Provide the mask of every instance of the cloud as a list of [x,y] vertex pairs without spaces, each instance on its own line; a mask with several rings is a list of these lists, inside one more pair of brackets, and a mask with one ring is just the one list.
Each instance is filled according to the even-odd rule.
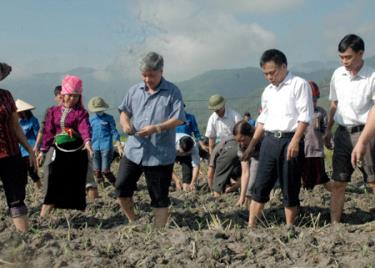
[[302,0],[281,0],[277,1],[251,0],[252,1],[246,0],[235,1],[219,0],[210,0],[213,6],[217,7],[220,10],[225,10],[237,13],[252,13],[256,14],[263,13],[272,13],[281,11],[291,9],[297,8],[305,2]]
[[[216,68],[229,68],[252,65],[257,63],[261,54],[265,48],[273,47],[276,42],[275,34],[256,23],[240,21],[236,16],[239,12],[254,12],[253,8],[257,7],[265,11],[269,4],[265,4],[261,1],[255,1],[257,4],[247,4],[253,1],[238,1],[239,7],[227,9],[225,1],[208,1],[203,8],[200,2],[180,0],[144,0],[138,2],[133,11],[138,21],[140,29],[144,37],[141,41],[134,42],[118,56],[109,70],[131,76],[137,75],[137,63],[140,56],[147,51],[157,51],[165,57],[165,72],[168,79],[179,80],[187,79],[204,71]],[[280,2],[284,3],[278,5],[279,1],[271,1],[280,8],[286,8],[302,1],[294,0]]]
[[332,57],[332,55],[337,55],[337,46],[340,40],[347,34],[352,33],[360,35],[364,39],[366,46],[366,56],[373,56],[375,53],[375,47],[369,44],[375,44],[375,37],[373,34],[373,30],[375,26],[375,22],[363,19],[363,15],[367,9],[368,10],[370,1],[363,0],[361,1],[357,1],[355,5],[351,2],[330,13],[325,19],[323,37],[327,45],[326,53],[328,57]]

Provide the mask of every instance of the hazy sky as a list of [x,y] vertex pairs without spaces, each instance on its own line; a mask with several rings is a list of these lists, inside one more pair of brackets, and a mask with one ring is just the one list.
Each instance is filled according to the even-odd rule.
[[337,60],[337,43],[346,33],[356,33],[362,36],[366,43],[366,56],[375,56],[375,17],[373,13],[375,9],[375,1],[367,0],[271,0],[196,0],[133,0],[3,0],[0,5],[0,61],[6,61],[14,66],[14,76],[20,77],[39,72],[65,71],[80,66],[98,68],[97,78],[105,80],[118,76],[133,76],[137,74],[137,58],[147,51],[154,50],[165,56],[165,71],[171,79],[178,80],[187,79],[206,70],[250,66],[257,66],[260,55],[266,49],[276,47],[286,52],[290,65],[311,60]]

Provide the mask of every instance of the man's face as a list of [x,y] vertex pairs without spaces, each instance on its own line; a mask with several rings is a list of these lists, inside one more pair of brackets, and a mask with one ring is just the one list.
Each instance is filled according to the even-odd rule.
[[351,71],[357,69],[362,64],[363,52],[362,50],[357,52],[353,51],[352,48],[348,48],[345,52],[341,53],[342,52],[339,52],[339,56],[342,64],[346,69],[346,70]]
[[225,113],[225,107],[224,107],[220,109],[215,111],[215,112],[219,117],[223,117]]
[[144,82],[147,87],[153,90],[156,90],[157,87],[160,83],[162,76],[163,71],[162,70],[158,70],[156,71],[146,71],[142,72],[142,78]]
[[277,86],[283,81],[287,73],[287,67],[285,64],[279,65],[275,64],[275,62],[271,61],[264,63],[262,67],[262,70],[266,79],[274,85]]

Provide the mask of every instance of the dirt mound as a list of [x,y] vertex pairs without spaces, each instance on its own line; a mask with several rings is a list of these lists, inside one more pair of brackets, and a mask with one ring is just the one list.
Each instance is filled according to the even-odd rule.
[[372,267],[375,263],[375,211],[368,207],[373,205],[372,196],[359,180],[349,186],[346,197],[344,224],[335,226],[329,225],[329,195],[322,187],[318,187],[311,192],[301,191],[302,209],[295,228],[285,228],[281,196],[276,192],[266,207],[260,228],[254,231],[246,227],[248,214],[246,209],[233,207],[238,197],[237,193],[229,194],[217,199],[213,199],[202,182],[197,192],[171,192],[172,201],[171,216],[168,228],[163,231],[153,231],[151,226],[152,218],[148,195],[143,180],[135,197],[136,211],[140,217],[138,224],[128,224],[115,199],[113,187],[100,188],[101,199],[89,204],[85,213],[59,210],[54,212],[49,219],[43,220],[38,217],[42,200],[42,193],[34,190],[32,185],[28,186],[27,202],[30,208],[31,232],[23,235],[16,233],[7,216],[4,193],[0,195],[0,266],[31,267],[160,267],[332,267]]

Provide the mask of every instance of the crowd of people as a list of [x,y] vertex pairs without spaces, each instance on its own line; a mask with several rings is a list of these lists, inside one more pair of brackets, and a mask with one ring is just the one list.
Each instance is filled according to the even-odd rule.
[[[281,188],[286,224],[293,225],[300,207],[299,195],[301,187],[311,190],[320,183],[331,193],[331,223],[340,223],[345,197],[345,188],[350,181],[355,167],[361,171],[365,181],[375,194],[375,112],[373,106],[375,99],[375,71],[365,64],[363,57],[365,49],[364,42],[358,35],[348,34],[339,42],[338,51],[342,66],[335,70],[331,78],[329,99],[331,104],[328,112],[318,105],[320,90],[316,83],[297,76],[288,70],[288,59],[282,51],[275,49],[265,50],[260,59],[260,67],[270,84],[264,89],[260,102],[261,108],[255,121],[247,111],[242,116],[226,103],[225,97],[216,94],[209,98],[208,108],[212,113],[208,120],[204,138],[201,134],[195,116],[185,111],[183,97],[177,86],[165,79],[163,75],[164,61],[160,54],[151,51],[140,60],[140,71],[143,81],[130,88],[118,108],[120,125],[126,136],[125,144],[121,143],[114,117],[105,111],[110,107],[102,97],[94,97],[89,101],[86,109],[82,102],[83,82],[79,77],[68,74],[54,90],[56,104],[48,108],[41,123],[33,116],[32,111],[35,107],[23,100],[14,100],[9,90],[0,89],[0,174],[10,214],[17,230],[24,232],[28,229],[27,208],[25,202],[25,189],[28,175],[38,188],[43,188],[45,195],[40,215],[45,218],[55,209],[68,209],[85,210],[86,199],[93,200],[99,196],[97,184],[107,182],[115,188],[118,203],[130,223],[136,221],[133,198],[140,177],[144,175],[154,214],[154,224],[156,228],[163,228],[168,220],[170,203],[169,194],[172,183],[177,190],[195,191],[199,177],[207,178],[208,188],[214,197],[230,192],[239,191],[238,206],[247,206],[249,210],[248,226],[254,229],[273,188]],[[333,173],[330,179],[325,171],[324,146],[333,150]],[[115,150],[121,159],[116,176],[110,169]],[[0,81],[8,76],[12,68],[3,62],[0,66]],[[207,175],[201,172],[201,161],[207,161],[208,167]],[[336,122],[337,128],[333,136],[332,129]],[[175,170],[179,164],[181,173]],[[38,169],[43,170],[41,179]]]

